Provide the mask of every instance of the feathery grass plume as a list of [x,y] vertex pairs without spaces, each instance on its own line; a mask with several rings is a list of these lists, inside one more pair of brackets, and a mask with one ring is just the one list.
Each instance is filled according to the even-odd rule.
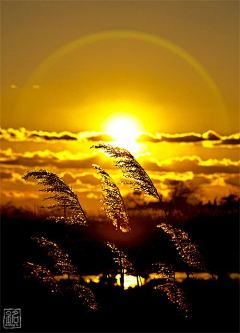
[[[134,181],[130,181],[130,185],[135,189],[140,191],[144,191],[145,195],[150,195],[156,198],[162,203],[162,198],[158,193],[151,180],[145,171],[141,166],[135,159],[127,149],[116,147],[109,144],[100,143],[91,147],[102,149],[107,154],[111,157],[115,158],[114,165],[121,169],[125,178],[132,179]],[[169,234],[176,247],[176,248],[183,259],[189,266],[198,268],[198,269],[206,271],[204,261],[195,244],[193,244],[186,233],[180,229],[174,228],[170,225],[165,223],[161,223],[163,224],[157,225],[165,232]],[[168,216],[167,211],[163,208],[167,219]]]
[[117,186],[107,172],[106,172],[99,166],[94,164],[93,166],[97,171],[97,173],[101,176],[103,200],[101,200],[103,205],[103,209],[106,213],[106,214],[111,220],[113,224],[117,230],[121,230],[123,232],[130,232],[131,230],[129,221],[122,196]]
[[132,274],[136,274],[136,270],[134,266],[130,261],[128,258],[128,257],[120,248],[116,246],[116,244],[109,242],[104,243],[110,248],[113,255],[114,262],[125,270],[127,271],[125,272]]
[[165,223],[160,224],[155,227],[161,228],[165,233],[169,234],[171,238],[170,239],[174,244],[180,256],[182,257],[183,261],[187,263],[190,267],[197,268],[198,270],[207,271],[207,269],[205,265],[204,260],[198,249],[196,244],[193,243],[186,232],[169,224]]
[[63,208],[64,210],[69,209],[73,213],[71,217],[67,217],[55,218],[56,222],[60,222],[61,221],[67,224],[73,224],[88,225],[88,223],[84,212],[80,204],[77,196],[72,190],[59,176],[54,173],[45,170],[39,169],[41,170],[29,171],[21,178],[26,180],[30,177],[34,178],[34,179],[38,180],[38,185],[42,185],[46,188],[39,190],[45,192],[51,192],[55,195],[45,198],[44,200],[52,199],[57,203],[50,206],[43,206],[46,208],[51,209],[57,207]]
[[159,262],[156,262],[151,265],[154,266],[157,268],[157,272],[158,278],[162,279],[166,279],[168,281],[170,279],[175,279],[175,272],[172,265],[171,264],[167,264]]
[[39,281],[45,284],[46,284],[47,288],[52,292],[62,293],[58,284],[51,272],[46,268],[39,265],[28,262],[24,264],[23,265],[23,266],[31,270],[31,275],[33,275],[38,278]]
[[[73,277],[81,281],[81,276],[77,272],[76,266],[74,266],[69,258],[68,254],[65,254],[59,246],[55,243],[47,240],[43,237],[40,238],[36,237],[31,238],[38,243],[46,252],[48,256],[52,257],[54,260],[54,267],[57,269],[58,273],[64,274],[68,274],[69,277]],[[97,310],[99,307],[94,295],[90,288],[86,287],[87,286],[82,285],[78,282],[70,280],[70,284],[67,289],[71,290],[77,293],[78,298],[82,301],[83,306],[90,309]]]
[[43,248],[46,252],[47,256],[53,258],[54,262],[54,267],[57,271],[58,273],[63,274],[68,274],[68,276],[77,276],[78,274],[76,269],[69,258],[68,254],[65,254],[59,246],[55,243],[51,241],[49,241],[43,237],[39,238],[40,237],[31,237],[32,241],[33,240]]
[[126,149],[117,147],[109,144],[99,143],[98,145],[94,145],[90,148],[104,149],[103,150],[106,154],[113,158],[115,158],[114,165],[122,171],[124,178],[131,180],[127,183],[123,182],[121,183],[129,184],[134,190],[143,191],[145,195],[149,195],[154,197],[160,201],[163,200],[162,199],[145,170],[142,167],[135,159],[131,153]]
[[92,310],[99,310],[100,307],[99,306],[91,289],[86,286],[76,282],[74,282],[66,288],[76,293],[78,298],[80,299],[84,307],[85,307]]
[[175,305],[179,313],[187,318],[190,317],[190,304],[185,294],[182,289],[177,286],[173,283],[165,283],[154,287],[154,289],[163,291],[166,295],[168,299],[171,303]]

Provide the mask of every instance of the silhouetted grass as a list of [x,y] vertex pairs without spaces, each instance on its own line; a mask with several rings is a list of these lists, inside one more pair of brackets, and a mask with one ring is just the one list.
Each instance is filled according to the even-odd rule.
[[[239,270],[238,234],[239,228],[237,211],[231,200],[226,200],[218,207],[198,205],[193,206],[194,214],[190,216],[191,207],[186,203],[178,208],[188,212],[179,219],[173,220],[173,203],[164,203],[146,172],[127,150],[100,144],[95,148],[103,148],[110,156],[115,158],[115,165],[121,169],[134,188],[158,199],[158,203],[143,204],[127,211],[125,203],[117,186],[107,172],[98,166],[94,166],[102,179],[103,206],[106,216],[90,217],[86,216],[73,190],[56,175],[43,170],[28,172],[23,178],[33,177],[38,180],[44,191],[52,193],[51,199],[56,203],[49,208],[60,208],[65,215],[50,219],[41,218],[27,211],[8,206],[1,208],[2,219],[1,224],[3,237],[2,250],[2,301],[3,307],[20,307],[22,311],[22,332],[74,332],[78,331],[97,332],[165,332],[234,332],[239,330],[238,312],[239,308],[239,282],[230,280],[227,273]],[[129,273],[147,279],[150,273],[155,273],[158,278],[143,285],[123,290],[123,275]],[[208,270],[218,274],[219,280],[197,281],[188,273]],[[102,274],[98,283],[86,283],[82,276]],[[176,282],[175,271],[185,271],[189,277],[181,283]],[[68,279],[58,281],[53,277],[59,273],[68,275]],[[117,286],[115,276],[121,273],[121,287]]]

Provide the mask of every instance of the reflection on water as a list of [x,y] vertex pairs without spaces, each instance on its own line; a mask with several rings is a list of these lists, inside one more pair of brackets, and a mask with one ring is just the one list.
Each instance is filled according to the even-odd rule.
[[[81,276],[86,283],[95,282],[93,283],[98,283],[100,282],[100,278],[104,275],[102,274],[98,274],[100,275],[89,275]],[[69,278],[68,274],[63,274],[65,275],[56,275],[54,276],[55,280],[59,281],[62,280],[67,280]],[[77,276],[70,276],[71,280],[74,280],[79,281],[79,277]]]
[[60,280],[64,280],[68,279],[68,274],[63,274],[65,275],[56,275],[54,276],[55,280],[59,282]]
[[[187,277],[185,272],[175,272],[175,279],[177,282],[181,282]],[[152,280],[157,279],[159,279],[159,275],[155,273],[151,273],[150,272],[149,277],[146,281],[147,283]]]
[[[134,288],[134,287],[143,285],[151,281],[151,280],[158,279],[158,274],[154,273],[150,273],[148,278],[146,279],[140,276],[126,275],[125,273],[124,278],[124,289],[128,289],[130,287]],[[194,273],[190,275],[191,280],[192,279],[201,280],[211,280],[214,278],[215,281],[218,280],[218,276],[214,274],[213,277],[211,274],[203,272],[198,272],[200,273]],[[97,275],[86,275],[82,276],[83,280],[87,283],[93,282],[95,283],[99,283],[101,278],[104,274],[101,274]],[[187,277],[187,274],[184,272],[175,272],[175,281],[180,283],[184,281]],[[228,276],[233,280],[238,280],[240,283],[240,274],[238,273],[229,273]],[[65,275],[55,275],[55,278],[58,282],[62,279],[68,279],[68,274],[63,274]],[[120,286],[120,279],[121,275],[117,274],[115,277],[118,286]],[[77,277],[71,277],[71,279],[79,280],[78,279]]]
[[228,274],[231,279],[234,280],[238,280],[239,283],[240,281],[240,274],[238,273],[230,273]]
[[[148,278],[146,280],[142,277],[138,277],[130,275],[125,275],[124,278],[124,289],[128,289],[130,287],[134,287],[140,285],[140,286],[151,281],[155,279],[159,279],[159,275],[155,273],[150,273]],[[208,273],[202,272],[198,273],[194,273],[189,277],[191,278],[199,280],[210,280],[214,278],[214,280],[218,280],[218,276],[216,275],[212,275]],[[175,272],[175,281],[180,283],[184,281],[187,277],[187,274],[184,272]],[[120,274],[118,274],[117,276],[116,274],[117,283],[120,287]],[[233,273],[236,280],[236,278],[237,274],[239,279],[239,274],[235,273]]]
[[[193,278],[199,280],[210,280],[214,278],[214,280],[218,280],[218,276],[216,275],[212,275],[206,272],[197,272],[199,273],[194,273],[190,274],[190,278]],[[180,283],[187,278],[187,274],[184,272],[175,272],[175,281]],[[150,282],[149,281],[154,279],[158,279],[158,275],[156,273],[153,273],[149,274],[149,277],[146,282]]]
[[[145,279],[140,276],[136,277],[138,276],[126,275],[124,275],[124,289],[128,289],[130,287],[134,288],[134,287],[143,285],[144,283],[145,285]],[[117,281],[117,285],[119,286],[121,285],[120,280],[121,276],[122,275],[118,274],[116,276]]]
[[98,274],[100,275],[90,275],[82,276],[82,277],[86,283],[95,282],[93,283],[98,283],[100,282],[100,278],[104,275],[102,274]]

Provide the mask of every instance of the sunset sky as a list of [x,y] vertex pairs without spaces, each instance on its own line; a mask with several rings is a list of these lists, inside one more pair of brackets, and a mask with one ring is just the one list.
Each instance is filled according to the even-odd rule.
[[[100,208],[101,182],[91,164],[98,164],[109,172],[118,183],[121,174],[112,166],[112,160],[99,151],[89,148],[101,140],[128,148],[149,174],[154,184],[166,201],[170,198],[173,180],[184,181],[190,186],[197,186],[197,196],[204,202],[232,194],[239,194],[239,147],[240,143],[239,116],[239,1],[187,1],[1,1],[2,24],[1,41],[2,72],[1,77],[2,92],[1,119],[1,204],[11,202],[19,206],[41,206],[43,195],[34,181],[25,181],[21,178],[27,170],[43,168],[57,173],[69,184],[78,195],[84,210],[95,212]],[[121,191],[124,196],[130,189],[121,185]]]

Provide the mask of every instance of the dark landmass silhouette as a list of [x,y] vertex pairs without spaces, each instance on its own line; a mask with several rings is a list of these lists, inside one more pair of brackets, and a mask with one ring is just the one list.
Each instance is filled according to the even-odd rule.
[[[165,204],[165,210],[173,212],[169,216],[171,224],[187,232],[198,247],[204,258],[209,271],[216,278],[205,281],[196,279],[190,274],[189,278],[178,284],[188,297],[191,305],[191,317],[187,319],[179,315],[163,293],[153,289],[158,280],[152,280],[142,286],[128,289],[123,292],[119,286],[114,285],[114,275],[119,272],[104,241],[116,241],[116,231],[107,218],[103,215],[89,217],[90,226],[69,226],[46,219],[46,215],[52,215],[43,210],[37,214],[26,208],[17,208],[10,204],[1,207],[1,230],[2,240],[1,263],[2,267],[1,272],[2,308],[20,307],[22,311],[22,332],[73,332],[77,331],[94,332],[152,332],[156,331],[171,332],[239,332],[239,280],[230,279],[230,273],[239,273],[239,199],[233,195],[223,198],[220,203],[190,204],[175,192],[175,200]],[[146,278],[153,271],[152,262],[158,260],[173,264],[176,271],[187,272],[187,266],[179,257],[173,245],[161,230],[156,228],[157,224],[164,222],[164,216],[159,208],[160,203],[146,203],[139,193],[125,199],[131,225],[131,233],[120,240],[122,248],[126,252],[138,269],[140,275]],[[49,292],[44,284],[31,277],[24,267],[24,263],[31,262],[46,266],[55,274],[52,259],[43,255],[43,251],[32,241],[30,237],[45,237],[57,243],[69,256],[76,267],[80,276],[102,274],[99,283],[90,282],[89,286],[93,292],[100,306],[100,311],[86,310],[73,293],[62,294]],[[60,286],[65,287],[69,280],[60,280]]]

